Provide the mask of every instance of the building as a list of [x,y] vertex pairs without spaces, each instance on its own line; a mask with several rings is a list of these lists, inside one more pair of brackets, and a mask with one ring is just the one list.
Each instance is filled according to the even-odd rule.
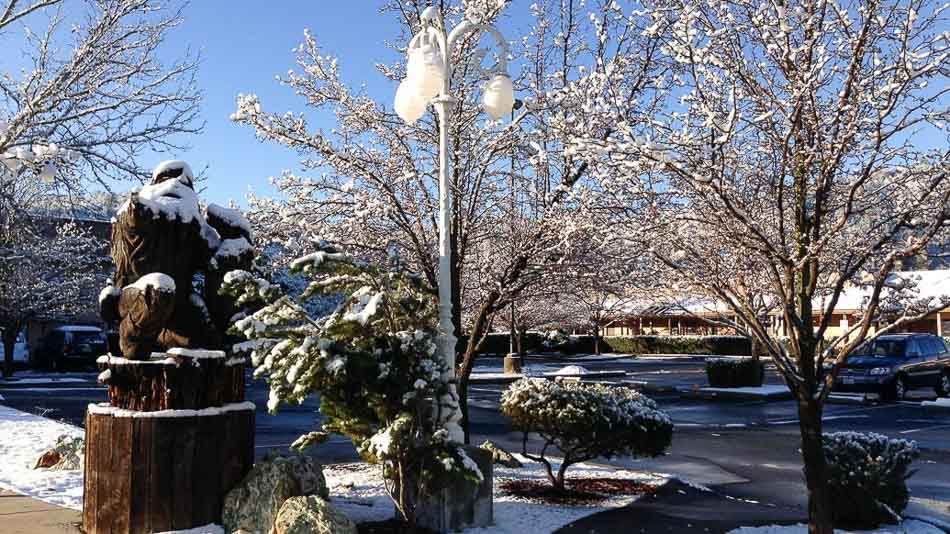
[[[734,323],[737,317],[723,304],[697,298],[685,298],[678,302],[664,303],[642,303],[628,306],[607,324],[603,331],[605,336],[661,335],[729,335],[736,334],[735,330],[722,323]],[[950,337],[950,269],[936,270],[902,271],[893,273],[888,281],[888,291],[913,287],[916,292],[911,292],[913,300],[928,307],[942,309],[916,321],[905,325],[898,331],[928,333]],[[861,319],[870,290],[866,287],[852,285],[845,288],[836,303],[827,333],[827,339],[841,336]],[[770,327],[777,336],[786,336],[787,330],[782,315],[777,311],[771,311],[768,319]],[[822,298],[813,303],[817,313],[826,308],[827,302]],[[815,318],[815,325],[820,324],[822,318],[819,312]]]

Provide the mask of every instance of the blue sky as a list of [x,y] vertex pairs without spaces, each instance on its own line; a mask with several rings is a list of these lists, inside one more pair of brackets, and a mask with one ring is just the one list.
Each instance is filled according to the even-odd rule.
[[[256,1],[196,0],[186,7],[184,24],[176,30],[163,53],[171,60],[188,47],[199,51],[203,57],[197,80],[203,93],[202,113],[206,126],[204,133],[191,139],[192,149],[180,156],[188,161],[196,171],[205,167],[208,178],[203,198],[222,204],[232,199],[242,204],[250,187],[258,194],[274,193],[267,177],[278,175],[283,169],[296,168],[299,157],[294,152],[276,144],[257,142],[251,128],[233,123],[227,118],[234,111],[237,93],[254,93],[259,95],[266,110],[303,112],[306,105],[287,88],[279,85],[274,77],[294,67],[292,48],[301,42],[304,28],[309,28],[327,52],[339,57],[344,77],[353,85],[366,84],[371,94],[388,99],[394,90],[374,69],[375,62],[393,60],[392,53],[383,42],[394,37],[396,29],[393,19],[378,13],[375,0],[355,0],[341,2],[326,0],[276,0],[268,10]],[[333,125],[314,123],[313,127],[329,128]],[[158,155],[155,162],[144,161],[148,167],[158,162]]]

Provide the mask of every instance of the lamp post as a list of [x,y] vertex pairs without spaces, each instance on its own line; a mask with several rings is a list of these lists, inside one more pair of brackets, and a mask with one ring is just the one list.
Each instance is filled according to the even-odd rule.
[[465,19],[449,32],[445,29],[441,14],[436,7],[430,6],[421,15],[422,28],[409,42],[407,74],[396,92],[394,107],[397,114],[408,124],[412,124],[422,117],[429,102],[433,103],[439,119],[439,277],[438,281],[439,305],[439,351],[448,366],[443,378],[449,385],[449,393],[439,400],[441,406],[451,408],[443,415],[442,423],[449,433],[450,439],[459,442],[464,441],[457,401],[458,397],[455,385],[455,365],[456,339],[452,320],[451,253],[451,224],[452,204],[449,175],[449,128],[450,108],[456,101],[451,92],[451,81],[453,69],[451,58],[454,47],[461,37],[476,31],[485,31],[494,37],[500,50],[499,61],[483,95],[483,108],[494,119],[500,119],[512,109],[514,103],[513,86],[507,71],[508,46],[500,32],[492,26]]

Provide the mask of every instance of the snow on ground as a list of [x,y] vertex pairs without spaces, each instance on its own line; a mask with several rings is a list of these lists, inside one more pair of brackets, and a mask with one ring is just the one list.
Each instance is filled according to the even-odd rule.
[[32,469],[41,454],[53,446],[60,435],[83,436],[83,431],[77,427],[20,411],[4,406],[0,406],[0,456],[3,460],[0,464],[0,487],[50,503],[77,510],[82,509],[83,479],[82,471],[51,471],[44,469]]
[[225,534],[224,528],[222,526],[215,524],[210,524],[190,529],[170,531],[155,533],[156,534]]
[[569,365],[563,367],[559,369],[552,374],[557,375],[582,375],[590,373],[586,368],[576,365]]
[[[868,534],[943,534],[943,530],[928,523],[912,519],[908,519],[897,525],[886,525],[874,530],[848,531],[835,529],[835,533]],[[731,531],[727,534],[807,534],[808,530],[807,525],[800,524],[796,525],[784,526],[773,525],[758,527],[743,527]]]
[[950,408],[950,398],[938,398],[933,401],[923,401],[922,404],[923,407],[928,407],[935,408],[933,407],[946,408]]
[[700,388],[700,391],[709,392],[739,393],[765,395],[769,395],[789,393],[789,388],[785,385],[779,384],[777,385],[765,385],[758,387],[745,387],[727,388],[705,387]]
[[[493,470],[494,490],[494,526],[468,530],[464,532],[483,534],[524,534],[529,532],[548,533],[583,517],[609,509],[625,506],[635,501],[637,496],[615,496],[594,505],[547,505],[500,493],[499,484],[506,479],[526,479],[547,480],[541,463],[531,461],[518,454],[514,454],[525,466],[519,469],[507,468],[496,465]],[[324,466],[324,470],[331,496],[331,503],[355,522],[386,520],[394,516],[393,503],[384,489],[380,467],[363,463],[348,463]],[[568,469],[568,478],[621,478],[661,484],[668,480],[664,476],[589,464],[577,464]]]

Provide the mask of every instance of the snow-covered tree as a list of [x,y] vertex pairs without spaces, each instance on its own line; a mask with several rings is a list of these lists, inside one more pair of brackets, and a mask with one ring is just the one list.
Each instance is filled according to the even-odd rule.
[[[661,99],[667,85],[657,34],[646,31],[655,23],[634,6],[623,6],[613,1],[567,2],[544,0],[528,6],[529,27],[519,29],[504,18],[505,2],[439,2],[449,28],[467,12],[500,27],[514,42],[511,65],[517,97],[525,102],[510,121],[489,121],[480,112],[481,64],[486,58],[477,35],[463,40],[452,55],[456,66],[451,83],[458,101],[451,113],[451,157],[453,206],[453,308],[457,334],[467,324],[469,342],[459,360],[459,387],[464,415],[467,379],[474,365],[477,344],[495,316],[525,289],[540,281],[543,270],[563,260],[571,243],[581,239],[583,228],[573,224],[570,214],[584,199],[589,167],[564,140],[582,135],[604,140],[621,125],[643,124]],[[303,43],[296,49],[298,66],[279,80],[306,100],[312,111],[333,114],[336,128],[314,131],[303,114],[271,110],[257,95],[241,95],[233,120],[252,127],[260,139],[285,145],[303,155],[303,174],[286,171],[275,181],[285,200],[254,199],[256,223],[266,219],[272,228],[262,231],[304,251],[316,235],[364,257],[384,258],[394,251],[434,287],[437,279],[437,211],[438,127],[436,114],[427,114],[412,126],[404,125],[388,104],[374,101],[360,87],[361,80],[345,81],[337,58],[327,52],[314,35],[306,31]],[[417,28],[427,0],[386,1],[380,10],[398,20],[394,62],[377,64],[377,70],[395,86],[405,71],[402,48]],[[508,227],[512,194],[519,196],[526,232],[505,241],[516,244],[514,252],[495,238]],[[497,254],[482,253],[495,246]]]
[[15,226],[0,226],[0,326],[3,330],[4,377],[13,375],[13,352],[16,338],[31,319],[60,319],[82,311],[92,309],[96,299],[95,291],[101,286],[104,278],[104,254],[106,244],[73,223],[17,221]]
[[[68,2],[64,0],[4,0],[0,2],[0,37],[5,41],[5,65],[14,67],[0,72],[0,158],[16,179],[41,179],[74,190],[93,180],[107,185],[106,178],[146,178],[150,173],[136,159],[146,151],[180,150],[181,134],[192,134],[200,129],[197,111],[199,96],[194,86],[195,59],[187,58],[181,62],[163,63],[158,60],[159,48],[182,19],[175,7],[149,0],[99,0],[92,2]],[[24,63],[13,59],[13,49]]]
[[[893,329],[947,303],[945,299],[915,299],[914,283],[892,274],[899,262],[944,239],[948,214],[950,156],[946,135],[950,86],[950,48],[946,4],[922,1],[849,1],[805,0],[740,3],[699,0],[677,0],[660,4],[651,14],[659,25],[672,24],[661,52],[679,65],[674,75],[676,100],[656,111],[647,130],[622,126],[606,141],[591,135],[576,139],[575,147],[596,165],[615,215],[637,229],[648,228],[653,235],[652,253],[686,289],[726,304],[773,359],[797,399],[812,533],[832,533],[832,512],[822,440],[823,405],[849,352],[870,337]],[[844,293],[858,288],[867,291],[862,313],[839,338],[831,338],[832,312]],[[765,300],[787,329],[787,342],[770,328],[769,317],[758,312]],[[649,208],[636,212],[620,210],[625,198],[641,198],[645,191],[652,195]]]
[[[483,479],[480,470],[458,443],[452,442],[440,422],[449,420],[442,411],[459,409],[446,380],[448,368],[436,351],[436,304],[423,278],[403,272],[400,268],[382,269],[351,259],[328,247],[293,261],[292,268],[312,280],[299,299],[282,294],[274,285],[245,271],[228,272],[222,290],[238,297],[238,304],[267,303],[253,314],[237,317],[233,329],[249,340],[234,346],[235,351],[250,351],[256,377],[266,377],[270,385],[269,409],[273,414],[283,402],[301,402],[311,394],[319,393],[322,429],[302,436],[293,446],[300,449],[325,439],[328,433],[339,433],[352,439],[363,459],[381,465],[390,493],[403,519],[413,522],[415,506],[433,491],[460,476],[476,483]],[[342,303],[328,315],[318,316],[307,312],[307,301],[331,295],[344,295]]]
[[200,130],[197,112],[199,97],[193,81],[196,65],[194,57],[167,64],[158,60],[159,49],[182,18],[175,6],[149,0],[99,0],[82,3],[64,0],[0,0],[0,38],[5,44],[0,76],[0,255],[4,256],[0,294],[5,322],[19,326],[5,331],[14,337],[25,317],[73,311],[78,289],[84,285],[91,263],[86,251],[97,248],[83,232],[69,226],[60,232],[49,231],[50,198],[55,198],[59,217],[77,213],[77,200],[90,198],[89,188],[95,184],[107,186],[109,179],[145,178],[150,174],[137,159],[145,152],[181,149],[183,136]]

